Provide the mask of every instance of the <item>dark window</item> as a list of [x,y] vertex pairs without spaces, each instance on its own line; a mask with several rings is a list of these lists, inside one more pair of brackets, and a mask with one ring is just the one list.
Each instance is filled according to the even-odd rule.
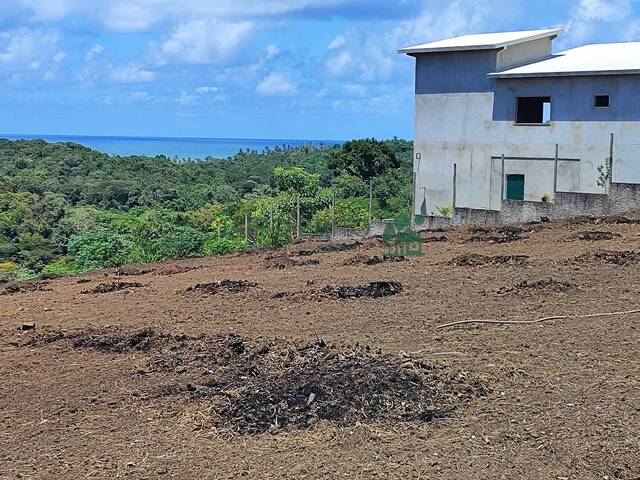
[[546,124],[550,122],[551,118],[551,97],[518,97],[517,102],[516,123],[521,124]]
[[596,95],[594,98],[594,106],[597,107],[603,107],[605,108],[610,106],[610,99],[609,95]]
[[510,174],[506,176],[506,198],[509,200],[524,200],[524,196],[525,176],[521,174]]

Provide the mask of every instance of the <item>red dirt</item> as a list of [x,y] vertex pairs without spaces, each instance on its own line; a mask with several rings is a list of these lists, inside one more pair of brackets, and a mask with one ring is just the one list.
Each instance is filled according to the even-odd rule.
[[[505,244],[493,239],[469,241],[469,228],[447,231],[448,241],[425,244],[425,256],[398,262],[344,265],[355,256],[384,256],[385,246],[377,239],[350,247],[330,247],[325,243],[296,245],[277,254],[321,259],[320,265],[299,265],[286,269],[269,268],[270,251],[142,266],[119,272],[140,287],[98,295],[80,293],[118,275],[115,270],[82,275],[93,283],[79,284],[77,277],[48,280],[45,290],[25,288],[0,297],[0,478],[248,478],[267,479],[334,478],[631,479],[640,477],[640,315],[552,321],[533,325],[473,325],[437,330],[436,325],[467,319],[530,319],[559,314],[583,314],[640,308],[640,272],[635,252],[640,252],[640,227],[634,214],[625,219],[544,223]],[[400,283],[403,290],[381,298],[316,298],[324,288],[356,287],[383,281]],[[594,242],[577,240],[587,222],[605,224],[613,239]],[[186,290],[196,285],[215,285],[215,296]],[[226,290],[224,281],[247,282],[248,288]],[[32,321],[37,327],[23,330]]]

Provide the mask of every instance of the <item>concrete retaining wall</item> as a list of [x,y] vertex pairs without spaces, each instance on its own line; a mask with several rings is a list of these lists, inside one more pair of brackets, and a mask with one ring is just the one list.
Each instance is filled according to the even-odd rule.
[[609,194],[557,192],[553,203],[503,200],[501,211],[464,208],[456,208],[453,217],[449,218],[433,216],[427,217],[427,222],[419,230],[430,230],[468,224],[482,225],[517,224],[539,221],[544,218],[551,220],[571,218],[587,215],[596,216],[604,216],[636,210],[640,210],[640,185],[615,183],[609,186]]

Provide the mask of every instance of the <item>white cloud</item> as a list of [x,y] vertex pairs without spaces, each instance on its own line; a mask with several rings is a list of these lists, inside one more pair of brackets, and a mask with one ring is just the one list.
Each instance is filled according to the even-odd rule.
[[103,54],[105,52],[105,48],[102,45],[98,44],[91,49],[86,53],[85,57],[85,61],[92,61]]
[[148,83],[152,81],[156,78],[156,72],[144,69],[134,65],[128,65],[126,66],[116,67],[111,72],[111,80],[117,83]]
[[330,75],[334,76],[338,76],[344,73],[353,62],[352,54],[350,52],[345,50],[340,52],[335,55],[330,57],[326,60],[325,65]]
[[326,72],[332,77],[365,82],[388,81],[395,75],[410,75],[406,68],[409,64],[397,53],[397,49],[411,44],[422,43],[436,39],[486,30],[492,18],[491,14],[498,10],[504,13],[506,19],[510,14],[510,2],[506,0],[496,0],[492,2],[481,0],[424,0],[422,12],[416,16],[398,23],[386,30],[372,32],[369,25],[352,27],[347,31],[335,37],[329,45],[325,63]]
[[270,96],[288,95],[294,93],[297,88],[296,84],[293,82],[286,76],[280,73],[271,73],[262,80],[257,86],[256,91],[258,94]]
[[280,50],[278,46],[274,44],[269,44],[266,49],[266,59],[269,60],[273,58],[274,58],[280,54]]
[[185,63],[222,65],[231,62],[238,53],[238,49],[250,36],[253,26],[250,22],[229,22],[214,20],[195,20],[180,24],[174,31],[170,38],[162,44],[161,51],[165,56]]
[[290,15],[309,13],[313,15],[323,14],[329,17],[339,14],[349,17],[362,18],[369,12],[385,15],[392,11],[395,15],[414,11],[417,0],[398,2],[396,7],[388,0],[207,0],[17,0],[18,4],[29,10],[36,21],[55,21],[81,14],[98,19],[106,28],[117,31],[147,31],[171,19],[187,20],[198,19],[214,20],[240,18],[274,18]]
[[11,32],[0,32],[0,71],[13,71],[36,70],[61,61],[66,54],[58,49],[59,41],[59,35],[55,32],[47,32],[25,29]]
[[328,46],[329,51],[330,50],[339,48],[345,45],[346,41],[345,35],[339,34],[332,40]]
[[577,6],[572,10],[571,15],[565,26],[568,34],[560,41],[564,45],[573,45],[597,38],[612,31],[617,31],[624,41],[633,36],[634,24],[637,20],[633,14],[633,0],[580,0]]

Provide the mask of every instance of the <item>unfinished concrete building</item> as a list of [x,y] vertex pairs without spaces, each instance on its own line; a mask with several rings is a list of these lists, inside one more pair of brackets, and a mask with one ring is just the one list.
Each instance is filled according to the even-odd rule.
[[[477,216],[475,210],[498,221],[532,220],[546,212],[552,217],[584,213],[607,213],[613,209],[610,197],[618,183],[629,187],[640,183],[640,43],[593,44],[555,53],[551,45],[562,30],[541,30],[470,35],[404,48],[399,52],[415,57],[415,171],[414,214],[426,216]],[[568,212],[560,213],[560,200],[577,203],[564,208]],[[522,211],[526,206],[529,212],[512,218],[513,209]],[[616,209],[621,211],[638,205],[628,205]],[[592,212],[591,203],[602,205]],[[585,212],[576,211],[582,202]],[[579,198],[567,194],[588,194]],[[505,217],[505,208],[512,212]]]

